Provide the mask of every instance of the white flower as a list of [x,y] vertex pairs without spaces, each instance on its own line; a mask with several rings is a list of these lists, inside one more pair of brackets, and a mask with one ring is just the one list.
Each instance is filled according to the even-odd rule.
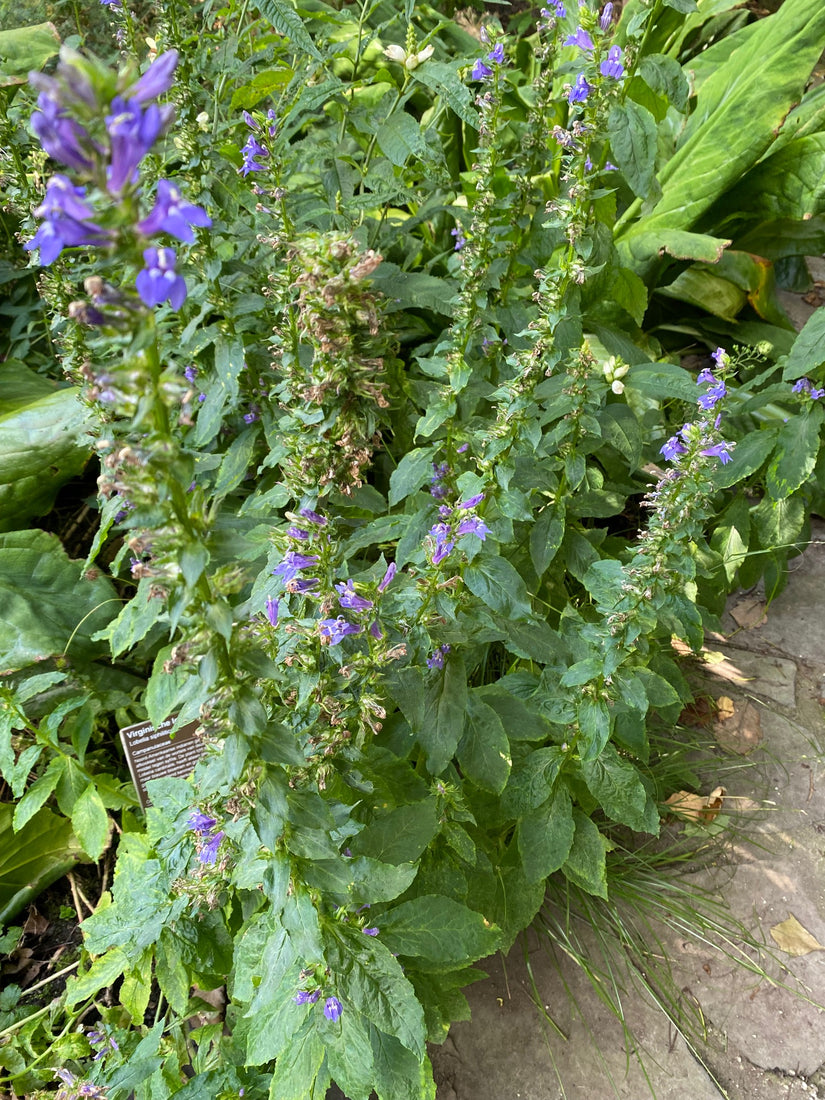
[[407,52],[401,45],[390,45],[385,48],[384,53],[387,58],[404,65],[407,61]]
[[415,55],[408,57],[405,62],[405,66],[408,71],[412,71],[434,54],[434,46],[430,44]]

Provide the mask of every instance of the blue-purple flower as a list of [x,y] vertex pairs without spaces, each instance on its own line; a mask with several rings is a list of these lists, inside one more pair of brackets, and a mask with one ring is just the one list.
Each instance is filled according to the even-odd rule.
[[372,937],[377,937],[380,931],[378,927],[366,927],[361,930],[363,934]]
[[91,154],[93,150],[92,142],[86,130],[74,120],[68,117],[62,105],[46,92],[41,92],[37,99],[38,110],[31,115],[31,127],[48,156],[73,169],[83,172],[88,171],[92,166]]
[[712,357],[718,368],[722,368],[727,365],[729,361],[729,357],[724,349],[718,346],[712,354]]
[[604,76],[617,80],[623,77],[625,70],[621,61],[622,51],[618,45],[615,45],[610,48],[607,58],[601,62],[600,71]]
[[189,828],[194,831],[198,839],[197,846],[197,858],[203,864],[215,864],[218,848],[225,835],[224,831],[211,832],[217,824],[216,819],[196,809],[188,819]]
[[607,31],[612,21],[614,6],[613,0],[608,0],[602,12],[599,20],[599,24],[602,31]]
[[177,50],[171,49],[158,56],[142,76],[128,89],[124,92],[124,96],[138,103],[143,103],[156,98],[168,91],[173,83],[173,76],[178,63],[179,56]]
[[451,649],[450,644],[444,644],[435,649],[431,655],[426,660],[427,667],[432,670],[439,669],[443,669],[446,655]]
[[327,525],[327,519],[323,516],[309,508],[305,507],[300,509],[300,515],[312,523],[322,527]]
[[309,577],[311,578],[296,578],[287,582],[286,587],[291,593],[303,595],[316,590],[320,584],[319,578]]
[[187,822],[190,829],[201,837],[208,835],[217,823],[216,819],[199,810],[194,810],[191,814]]
[[93,216],[93,211],[84,200],[85,188],[75,187],[65,175],[57,174],[50,179],[43,202],[34,211],[35,215],[45,219],[39,227],[35,237],[23,246],[28,251],[39,248],[41,265],[48,266],[55,260],[65,246],[92,245],[104,244],[108,239],[107,233],[98,224],[85,220]]
[[327,998],[323,1011],[326,1018],[332,1022],[336,1022],[340,1019],[343,1009],[341,1002],[335,996]]
[[395,577],[397,570],[397,566],[395,562],[391,562],[388,566],[384,575],[377,587],[379,593],[383,593]]
[[584,102],[587,98],[592,88],[587,81],[583,73],[579,73],[573,86],[572,86],[568,95],[568,102],[571,106],[579,102]]
[[455,238],[454,249],[455,252],[462,250],[466,244],[466,237],[464,236],[462,227],[458,225],[451,230],[451,235]]
[[361,596],[356,593],[352,579],[348,580],[344,583],[335,584],[335,589],[339,595],[339,602],[341,607],[349,610],[362,611],[369,610],[374,606],[373,601]]
[[485,494],[483,493],[479,493],[463,501],[458,503],[456,507],[463,510],[468,510],[476,506],[484,500]]
[[505,59],[505,53],[503,43],[499,43],[487,54],[487,59],[497,64],[502,64]]
[[574,34],[567,37],[564,41],[565,46],[575,45],[585,52],[590,52],[594,50],[594,44],[591,37],[588,32],[579,26]]
[[243,162],[240,172],[245,176],[254,171],[264,171],[267,167],[259,162],[254,158],[259,157],[265,159],[269,157],[269,150],[264,146],[255,138],[254,134],[250,134],[245,144],[241,150],[243,157]]
[[492,74],[493,70],[480,59],[478,59],[474,64],[471,73],[471,79],[475,81],[482,81],[488,79]]
[[302,570],[318,564],[320,560],[319,556],[302,554],[295,551],[288,551],[284,556],[283,561],[273,570],[273,574],[281,577],[285,585],[296,578]]
[[199,845],[197,855],[200,862],[205,865],[213,865],[216,861],[218,849],[225,834],[222,830],[205,839],[203,843]]
[[287,528],[286,533],[288,536],[299,541],[305,541],[309,539],[309,532],[292,524],[291,526]]
[[313,991],[299,990],[293,999],[294,1003],[298,1005],[311,1004],[315,1004],[320,998],[321,992],[320,988]]
[[474,535],[484,542],[489,531],[489,529],[478,516],[473,515],[467,517],[460,522],[456,532],[458,537],[470,534]]
[[707,457],[718,457],[723,466],[732,460],[729,451],[731,444],[724,440],[700,450],[700,454]]
[[448,524],[442,522],[433,526],[430,531],[430,535],[435,539],[435,545],[432,556],[432,565],[439,565],[449,554],[455,546],[455,542],[451,538],[451,530]]
[[187,295],[186,283],[182,277],[175,272],[176,252],[172,249],[150,247],[143,252],[145,267],[139,273],[136,279],[136,288],[141,299],[147,307],[152,308],[168,300],[173,311],[179,309]]
[[825,388],[814,387],[812,382],[805,376],[796,381],[792,388],[792,392],[796,394],[804,394],[815,400],[825,396]]
[[541,15],[545,18],[549,19],[553,18],[564,19],[566,15],[566,9],[562,0],[552,0],[553,6],[553,12],[548,8],[541,9]]
[[322,643],[330,646],[339,644],[346,636],[360,634],[363,628],[359,625],[351,623],[340,616],[335,619],[319,620],[319,633]]
[[271,596],[266,599],[265,609],[268,620],[273,628],[277,626],[279,613],[279,605],[280,601]]
[[719,401],[726,396],[727,391],[724,381],[718,381],[708,390],[697,399],[699,405],[703,410],[708,411],[712,410]]
[[152,103],[143,111],[140,106],[141,100],[134,97],[128,100],[121,96],[117,96],[111,101],[110,112],[106,117],[106,128],[110,138],[111,160],[107,175],[107,187],[114,194],[119,194],[128,183],[135,182],[139,163],[161,135],[168,129],[173,117],[173,109],[169,106],[159,107]]
[[186,243],[192,243],[196,239],[191,226],[207,228],[212,225],[212,220],[202,208],[187,202],[183,197],[179,189],[169,180],[162,179],[158,181],[155,205],[149,215],[138,224],[139,231],[147,236],[163,231]]
[[687,449],[680,440],[678,435],[674,435],[661,447],[660,452],[668,461],[672,461],[679,455],[687,453]]

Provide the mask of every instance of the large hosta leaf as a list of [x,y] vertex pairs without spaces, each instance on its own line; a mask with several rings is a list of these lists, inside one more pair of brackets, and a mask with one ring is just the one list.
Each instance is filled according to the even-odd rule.
[[90,442],[84,430],[89,411],[77,400],[77,389],[54,390],[51,384],[18,362],[10,361],[0,368],[0,531],[23,527],[31,517],[41,515],[50,510],[59,487],[83,469],[90,452]]
[[70,560],[56,537],[40,530],[0,533],[0,671],[18,669],[40,661],[52,655],[67,652],[70,658],[90,659],[107,651],[106,641],[92,642],[92,636],[116,614],[121,602],[110,582],[102,577],[91,579],[82,574],[82,563]]
[[16,834],[12,828],[14,804],[0,804],[0,926],[7,923],[42,891],[73,868],[79,862],[88,862],[88,858],[72,832],[71,822],[43,808]]
[[26,83],[29,70],[41,69],[49,59],[57,54],[60,46],[60,39],[54,24],[48,22],[40,24],[0,31],[0,86]]

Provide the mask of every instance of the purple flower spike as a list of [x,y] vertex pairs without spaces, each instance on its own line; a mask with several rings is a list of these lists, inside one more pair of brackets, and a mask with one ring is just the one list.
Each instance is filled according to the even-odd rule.
[[244,159],[240,171],[245,176],[254,171],[264,171],[266,166],[254,159],[257,157],[261,157],[265,159],[269,157],[269,151],[255,138],[253,134],[250,134],[245,145],[241,149]]
[[178,188],[170,181],[161,178],[158,182],[155,206],[149,215],[137,227],[145,235],[150,236],[162,230],[184,243],[192,243],[196,239],[191,226],[207,228],[212,225],[212,220],[201,207],[186,202]]
[[465,237],[461,226],[457,226],[451,230],[451,235],[455,238],[454,251],[459,251],[463,249],[466,244],[466,237]]
[[668,461],[673,461],[677,455],[683,454],[687,453],[687,448],[682,444],[677,436],[673,436],[663,445],[660,451]]
[[455,546],[455,542],[449,538],[450,534],[450,527],[445,523],[438,523],[430,530],[430,534],[435,540],[435,547],[432,557],[432,563],[436,565],[440,564],[449,554]]
[[343,1009],[341,1002],[335,997],[330,997],[325,1002],[323,1011],[326,1018],[332,1022],[336,1022],[340,1019]]
[[205,865],[210,865],[216,863],[217,852],[221,842],[225,835],[224,831],[220,831],[206,839],[199,849],[198,854],[198,858],[201,863]]
[[458,537],[470,534],[474,535],[484,542],[488,533],[489,535],[489,529],[478,516],[470,516],[460,522],[456,532]]
[[465,510],[473,508],[484,500],[485,494],[483,493],[479,493],[464,501],[458,503],[457,508]]
[[579,73],[574,84],[571,89],[568,96],[568,102],[571,106],[579,102],[584,102],[587,98],[591,90],[591,87],[585,78],[584,73]]
[[183,303],[187,294],[186,284],[182,276],[178,275],[175,270],[176,253],[173,249],[163,248],[147,248],[143,254],[146,267],[137,275],[136,288],[141,299],[147,307],[152,308],[168,300],[171,308],[176,311]]
[[178,63],[179,57],[177,50],[172,49],[159,56],[133,86],[124,93],[126,97],[137,103],[143,103],[157,98],[169,90],[173,83],[173,76]]
[[480,59],[475,62],[471,71],[471,79],[475,81],[482,81],[488,79],[492,74],[493,70]]
[[40,261],[43,266],[49,266],[65,247],[84,245],[92,246],[106,243],[109,235],[99,225],[83,220],[94,215],[93,211],[83,200],[85,190],[81,187],[74,187],[65,175],[57,174],[49,181],[44,199],[34,212],[36,216],[44,218],[34,238],[23,246],[28,251],[40,249]]
[[502,64],[505,59],[504,47],[502,43],[498,43],[487,55],[487,59],[497,64]]
[[397,566],[395,562],[389,563],[389,565],[382,579],[378,585],[378,592],[383,593],[387,588],[395,577],[397,570]]
[[335,589],[339,594],[339,602],[341,607],[349,610],[362,611],[369,610],[374,606],[372,601],[356,594],[352,580],[347,580],[346,583],[340,583],[335,585]]
[[342,616],[335,619],[319,620],[319,632],[322,643],[330,646],[340,644],[344,637],[361,633],[363,627],[347,622]]
[[574,34],[567,37],[564,42],[565,46],[575,45],[585,52],[590,52],[594,50],[594,44],[591,37],[588,32],[579,26]]
[[726,396],[727,390],[724,382],[719,381],[709,390],[698,398],[698,403],[701,408],[706,411],[712,410],[719,401]]
[[276,627],[278,623],[279,609],[279,600],[270,596],[267,598],[265,608],[267,617],[272,627]]
[[622,52],[620,46],[614,45],[609,50],[607,59],[603,61],[600,66],[600,72],[605,76],[617,80],[623,77],[625,70],[621,60]]

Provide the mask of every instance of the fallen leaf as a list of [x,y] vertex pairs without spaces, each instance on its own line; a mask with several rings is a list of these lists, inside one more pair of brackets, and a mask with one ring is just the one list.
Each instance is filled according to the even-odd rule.
[[41,914],[39,912],[34,905],[31,905],[24,923],[23,928],[24,933],[40,936],[50,927],[50,921]]
[[708,696],[701,696],[686,706],[680,715],[678,720],[680,724],[688,727],[709,729],[717,717],[716,710]]
[[675,815],[689,821],[707,824],[713,822],[721,810],[726,792],[724,787],[718,786],[707,797],[682,790],[674,793],[667,799],[665,804],[669,806]]
[[746,630],[758,628],[763,625],[766,620],[766,603],[762,597],[754,595],[743,598],[730,608],[731,616],[739,627]]
[[748,755],[761,743],[762,737],[760,712],[754,704],[747,700],[737,708],[728,697],[723,696],[716,702],[719,709],[719,720],[713,725],[713,733],[716,740],[727,751],[741,755]]
[[718,720],[725,721],[733,716],[735,712],[735,707],[732,699],[726,696],[720,696],[716,702]]
[[812,934],[805,929],[793,914],[789,914],[788,919],[770,928],[770,934],[781,950],[792,956],[802,956],[816,951],[825,950],[825,946],[819,943]]

